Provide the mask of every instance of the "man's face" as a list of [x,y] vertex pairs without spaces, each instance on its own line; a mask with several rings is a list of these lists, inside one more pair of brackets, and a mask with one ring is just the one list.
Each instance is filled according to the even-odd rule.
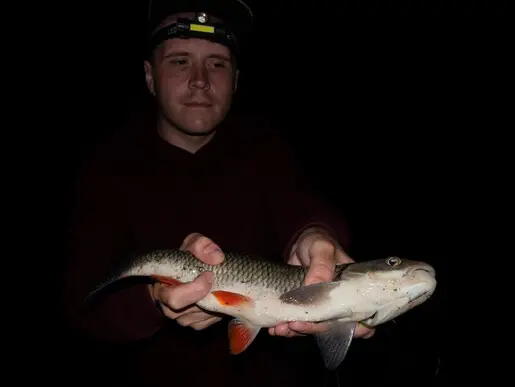
[[209,134],[217,124],[223,120],[230,106],[237,79],[237,71],[233,67],[230,50],[226,47],[220,44],[201,39],[171,39],[163,42],[155,51],[153,63],[145,62],[146,81],[151,92],[156,96],[161,109],[166,119],[179,130],[194,135]]

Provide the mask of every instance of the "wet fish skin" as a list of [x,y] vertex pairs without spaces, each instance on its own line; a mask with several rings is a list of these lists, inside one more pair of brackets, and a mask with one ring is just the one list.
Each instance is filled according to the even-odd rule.
[[[307,270],[306,268],[284,264],[264,259],[261,257],[243,253],[225,252],[223,262],[217,265],[210,265],[200,260],[188,251],[169,249],[160,249],[136,256],[127,266],[120,269],[108,282],[130,276],[150,276],[155,275],[172,277],[181,282],[190,282],[203,272],[209,271],[213,272],[215,281],[214,286],[222,287],[231,286],[236,282],[272,289],[282,294],[292,289],[302,286]],[[338,269],[343,270],[345,265]]]
[[91,295],[114,282],[127,277],[140,276],[151,277],[159,281],[173,285],[192,281],[204,271],[213,271],[214,280],[210,294],[198,302],[198,306],[212,312],[218,312],[234,317],[229,323],[230,351],[234,354],[242,353],[253,341],[261,328],[274,326],[283,321],[327,321],[329,328],[327,332],[314,335],[328,369],[334,369],[343,361],[351,343],[356,323],[361,322],[372,327],[390,320],[427,300],[436,288],[435,271],[431,266],[423,262],[405,260],[395,257],[364,262],[337,265],[333,281],[307,286],[302,285],[308,269],[247,254],[225,252],[224,262],[217,265],[206,264],[187,251],[167,249],[141,254],[130,261],[99,287],[93,291]]

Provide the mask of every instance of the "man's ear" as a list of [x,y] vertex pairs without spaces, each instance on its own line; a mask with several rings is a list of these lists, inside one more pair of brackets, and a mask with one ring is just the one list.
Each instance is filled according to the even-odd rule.
[[155,96],[155,86],[153,72],[153,67],[150,61],[149,60],[145,60],[144,62],[145,78],[146,83],[149,90],[151,94]]

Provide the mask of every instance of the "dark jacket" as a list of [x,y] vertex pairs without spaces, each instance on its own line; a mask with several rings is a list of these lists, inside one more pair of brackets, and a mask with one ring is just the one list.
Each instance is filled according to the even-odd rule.
[[[212,141],[194,155],[164,142],[156,133],[154,121],[136,119],[127,130],[99,145],[83,166],[77,185],[76,205],[74,209],[71,252],[66,277],[65,302],[70,321],[81,333],[99,343],[109,343],[109,347],[95,347],[113,350],[111,370],[121,378],[125,376],[136,385],[177,386],[253,386],[318,385],[323,375],[321,360],[311,337],[289,339],[272,337],[264,329],[246,352],[233,357],[228,353],[227,319],[201,332],[180,326],[173,321],[167,321],[151,300],[146,285],[128,286],[105,297],[91,309],[84,309],[83,298],[90,288],[103,279],[119,259],[131,253],[169,247],[179,247],[188,233],[199,232],[211,238],[224,250],[253,252],[275,260],[284,260],[299,232],[312,225],[321,225],[332,231],[337,239],[345,248],[348,242],[345,224],[326,203],[314,194],[297,166],[293,152],[277,132],[255,121],[244,121],[231,115],[219,129]],[[88,365],[89,375],[96,371]]]

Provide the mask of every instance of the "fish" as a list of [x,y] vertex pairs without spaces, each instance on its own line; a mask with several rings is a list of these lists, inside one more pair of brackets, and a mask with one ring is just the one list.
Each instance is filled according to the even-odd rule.
[[119,267],[87,295],[88,299],[116,282],[128,277],[142,277],[168,285],[175,286],[192,281],[203,272],[210,271],[214,274],[211,292],[196,303],[198,307],[210,312],[229,316],[228,328],[229,350],[232,355],[241,354],[250,346],[262,329],[293,321],[312,322],[326,322],[327,330],[313,335],[327,370],[334,370],[343,362],[349,350],[357,322],[371,328],[386,323],[428,300],[435,291],[437,283],[434,266],[422,261],[403,259],[397,256],[358,262],[337,264],[331,281],[308,285],[303,285],[308,268],[268,259],[252,254],[225,251],[223,263],[210,265],[198,259],[190,252],[177,249],[159,249],[137,255]]

